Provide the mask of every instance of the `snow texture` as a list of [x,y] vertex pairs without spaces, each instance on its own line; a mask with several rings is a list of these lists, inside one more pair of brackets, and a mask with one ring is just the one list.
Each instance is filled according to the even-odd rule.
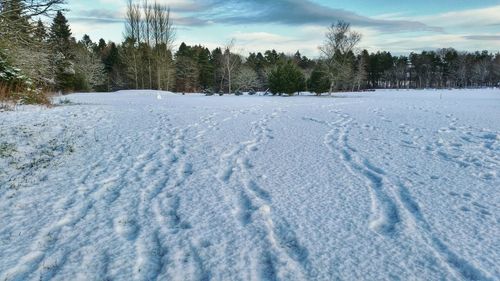
[[166,92],[132,91],[103,94],[77,94],[68,96],[63,105],[47,110],[25,107],[17,111],[0,113],[0,280],[347,280],[500,280],[500,174],[500,90],[489,90],[419,91],[382,91],[358,94],[337,94],[335,98],[303,96],[295,97],[178,95]]

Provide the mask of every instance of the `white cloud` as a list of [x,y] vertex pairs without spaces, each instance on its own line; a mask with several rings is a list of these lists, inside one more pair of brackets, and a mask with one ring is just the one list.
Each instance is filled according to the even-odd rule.
[[449,27],[472,28],[482,27],[490,25],[500,25],[500,5],[486,8],[478,9],[474,9],[459,11],[455,11],[438,14],[434,15],[415,17],[415,19],[423,22],[429,24],[433,24],[438,25],[442,27]]
[[242,32],[238,31],[238,32],[232,34],[231,38],[232,37],[239,41],[248,42],[256,41],[268,43],[285,43],[290,42],[296,40],[296,39],[285,36],[280,35],[266,32]]

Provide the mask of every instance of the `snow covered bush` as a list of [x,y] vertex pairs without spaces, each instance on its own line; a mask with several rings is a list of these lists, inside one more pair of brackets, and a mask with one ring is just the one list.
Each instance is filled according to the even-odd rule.
[[23,74],[21,70],[12,66],[7,60],[5,55],[0,50],[0,101],[2,105],[1,108],[8,108],[6,103],[13,102],[23,104],[39,104],[50,105],[51,101],[41,90],[34,89],[32,81],[28,77]]
[[25,76],[22,74],[20,69],[14,67],[8,63],[5,54],[4,56],[1,50],[0,53],[0,84],[5,85],[16,86],[23,85],[29,83],[29,79]]

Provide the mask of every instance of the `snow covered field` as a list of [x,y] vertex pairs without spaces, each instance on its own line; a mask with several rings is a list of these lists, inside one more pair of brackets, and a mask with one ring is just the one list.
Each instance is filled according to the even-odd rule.
[[184,96],[165,93],[158,100],[156,92],[121,92],[109,94],[76,94],[67,97],[73,103],[47,110],[25,109],[0,114],[0,280],[396,280],[500,280],[500,90],[392,91],[356,94],[338,94],[336,98],[319,97],[203,96]]

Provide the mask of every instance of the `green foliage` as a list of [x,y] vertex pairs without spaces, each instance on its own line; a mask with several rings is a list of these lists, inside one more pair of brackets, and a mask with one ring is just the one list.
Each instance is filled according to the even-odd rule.
[[200,87],[200,88],[205,89],[209,89],[213,88],[214,84],[213,75],[214,77],[214,68],[212,64],[210,63],[211,55],[210,51],[206,48],[199,46],[200,50],[198,52],[199,79]]
[[49,41],[51,44],[54,51],[59,52],[63,54],[69,58],[71,57],[70,48],[70,39],[72,34],[68,22],[66,18],[61,11],[58,11],[56,16],[53,20],[50,30],[49,37]]
[[73,77],[72,86],[74,90],[74,91],[81,92],[88,92],[92,90],[88,82],[84,73],[76,71],[74,76]]
[[270,89],[273,94],[286,94],[291,95],[297,92],[303,91],[305,88],[305,79],[304,75],[299,68],[290,61],[278,65],[275,69],[270,72],[268,80]]
[[208,49],[201,46],[188,46],[183,42],[175,54],[176,62],[176,79],[175,83],[177,92],[194,92],[213,88],[215,84],[214,71],[217,67],[214,63],[212,55]]
[[49,37],[49,41],[52,51],[51,61],[55,79],[55,89],[64,93],[68,93],[75,90],[75,81],[78,79],[75,76],[74,62],[73,61],[74,56],[70,40],[71,32],[68,22],[62,12],[58,11],[56,16],[53,20],[50,30]]
[[307,82],[308,86],[308,90],[317,94],[318,95],[329,91],[330,83],[329,78],[325,75],[325,71],[323,66],[321,65],[317,65],[313,70],[310,77]]
[[106,46],[101,53],[101,57],[104,68],[104,72],[107,79],[102,79],[107,81],[107,91],[115,91],[123,88],[122,76],[121,71],[125,68],[122,61],[122,57],[118,48],[115,43],[112,42]]
[[0,84],[7,85],[14,87],[25,86],[29,84],[29,80],[26,76],[22,74],[21,70],[12,66],[6,59],[5,55],[0,51]]

